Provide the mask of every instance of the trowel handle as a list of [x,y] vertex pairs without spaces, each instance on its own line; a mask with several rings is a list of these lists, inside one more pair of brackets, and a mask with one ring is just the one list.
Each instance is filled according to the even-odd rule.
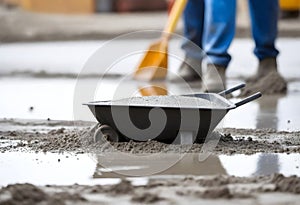
[[247,84],[243,83],[238,85],[237,85],[229,89],[223,91],[219,93],[218,94],[222,96],[228,95],[229,94],[237,90],[244,88],[246,85]]
[[236,107],[236,108],[243,105],[247,103],[255,100],[261,97],[263,95],[259,92],[246,98],[237,103],[235,103]]

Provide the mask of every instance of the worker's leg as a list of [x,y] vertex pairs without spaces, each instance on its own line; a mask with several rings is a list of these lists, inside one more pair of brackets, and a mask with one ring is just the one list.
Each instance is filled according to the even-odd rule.
[[236,5],[236,0],[205,0],[205,8],[204,37],[203,35],[204,49],[209,59],[208,59],[211,63],[222,66],[227,67],[231,59],[230,55],[228,53],[228,49],[233,39],[235,32],[235,27]]
[[225,72],[228,65],[232,57],[228,53],[228,49],[233,39],[235,31],[236,2],[236,0],[205,0],[205,11],[204,34],[203,39],[204,49],[208,58],[207,59],[207,63],[208,61],[206,72],[203,79],[203,87],[204,91],[211,92],[220,92],[226,88],[226,78]]
[[278,72],[277,67],[277,57],[279,53],[275,46],[275,42],[277,37],[278,29],[277,22],[278,24],[279,6],[278,0],[249,0],[249,5],[251,18],[252,30],[252,34],[255,41],[255,45],[254,53],[259,60],[258,68],[256,74],[247,79],[248,82],[256,82],[271,73],[276,72],[280,79],[284,82],[284,80]]
[[202,60],[204,56],[204,53],[202,49],[203,28],[204,14],[204,0],[188,0],[186,8],[184,12],[184,31],[185,39],[183,43],[182,48],[185,52],[185,58],[181,65],[180,65],[178,74],[175,78],[171,79],[175,81],[181,80],[190,81],[197,81],[201,80],[202,70]]
[[[186,39],[183,44],[182,47],[186,54],[186,56],[195,59],[202,60],[203,54],[202,52],[198,52],[200,51],[199,46],[202,50],[203,27],[204,13],[204,0],[188,0],[188,2],[186,8],[184,12],[184,35]],[[196,44],[198,48],[195,46]]]
[[277,26],[279,10],[279,5],[278,0],[249,0],[249,5],[251,18],[252,30],[252,34],[255,41],[256,46],[254,52],[257,57],[260,61],[267,58],[276,58],[279,52],[275,47],[275,41],[277,37],[278,30]]

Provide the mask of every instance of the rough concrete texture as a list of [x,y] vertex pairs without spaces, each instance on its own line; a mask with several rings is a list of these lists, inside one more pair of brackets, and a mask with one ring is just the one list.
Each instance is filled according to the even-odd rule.
[[50,186],[38,187],[31,184],[17,184],[4,187],[0,190],[0,204],[20,204],[24,205],[31,204],[93,204],[97,203],[114,204],[120,204],[120,200],[124,204],[136,203],[141,204],[183,204],[188,202],[194,204],[206,203],[231,204],[295,204],[299,201],[300,185],[300,179],[297,177],[285,177],[279,174],[269,175],[271,176],[257,177],[250,177],[248,178],[218,175],[219,176],[197,177],[188,176],[183,178],[165,179],[150,179],[145,185],[133,186],[131,182],[123,179],[120,183],[113,185],[99,186],[101,185],[89,186],[76,185],[68,186]]

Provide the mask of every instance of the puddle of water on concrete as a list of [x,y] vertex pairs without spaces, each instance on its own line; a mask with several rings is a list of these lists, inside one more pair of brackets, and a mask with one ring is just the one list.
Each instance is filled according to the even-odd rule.
[[[37,119],[64,119],[68,120],[72,119],[72,112],[73,114],[72,106],[73,98],[74,80],[58,79],[40,79],[6,78],[0,80],[0,91],[2,100],[0,101],[1,117],[12,118]],[[32,111],[29,107],[33,107]]]
[[281,173],[287,176],[295,175],[300,176],[300,154],[288,154],[266,153],[259,153],[252,155],[235,155],[231,156],[223,155],[219,156],[221,163],[225,167],[227,174],[237,176],[263,175],[267,175],[275,173]]
[[[115,156],[111,154],[103,156],[98,156],[98,162],[96,171],[93,177],[100,178],[120,177],[122,175],[129,175],[140,176],[151,172],[157,175],[162,175],[166,176],[175,175],[194,175],[198,176],[207,175],[213,175],[224,174],[245,177],[259,175],[267,175],[275,173],[281,173],[288,176],[291,175],[296,175],[300,176],[300,154],[270,154],[260,153],[252,155],[242,155],[244,154],[230,156],[226,155],[222,155],[218,156],[212,155],[204,161],[199,161],[199,154],[189,154],[181,155],[181,160],[177,161],[179,158],[179,154],[159,154],[159,156],[155,156],[131,158],[117,154]],[[124,170],[121,165],[130,165],[128,170]],[[113,171],[109,172],[109,168],[104,169],[103,166],[112,167]],[[164,170],[161,172],[154,172],[158,170]],[[138,169],[135,167],[141,167]]]
[[58,154],[54,153],[40,154],[33,153],[13,152],[0,153],[0,186],[15,183],[33,183],[39,185],[53,184],[58,185],[70,185],[75,183],[84,184],[106,184],[117,183],[119,179],[114,179],[94,180],[92,177],[95,167],[95,162],[87,155],[82,154],[78,155],[70,154]]
[[[101,166],[103,156],[94,156],[89,154],[85,154],[75,155],[77,154],[37,153],[6,152],[0,154],[0,186],[15,183],[31,183],[39,185],[53,184],[58,185],[71,185],[75,183],[88,185],[99,184],[114,184],[119,182],[120,178],[133,173],[142,173],[157,166],[168,163],[166,159],[170,160],[179,156],[173,155],[165,155],[152,161],[138,160],[134,162],[130,161],[129,158],[115,158],[113,155],[109,160],[113,160],[110,166],[105,167]],[[165,170],[151,177],[181,177],[184,175],[194,175],[198,176],[209,175],[223,174],[247,177],[247,176],[262,175],[277,173],[281,173],[287,176],[294,175],[300,176],[300,154],[263,154],[258,154],[248,156],[242,155],[225,156],[227,155],[215,156],[211,156],[203,162],[199,162],[198,158],[198,154],[187,154],[177,163]],[[146,183],[149,177],[128,178],[136,185]],[[126,166],[123,166],[125,162]]]

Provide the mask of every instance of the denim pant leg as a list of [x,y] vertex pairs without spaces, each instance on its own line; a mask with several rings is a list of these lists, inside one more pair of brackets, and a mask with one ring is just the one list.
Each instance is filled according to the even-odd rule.
[[252,34],[255,41],[256,46],[254,52],[258,59],[260,60],[271,57],[276,57],[279,53],[275,46],[275,41],[277,37],[278,29],[277,23],[278,21],[279,5],[278,0],[249,0],[249,5],[251,18]]
[[206,52],[208,59],[208,63],[211,63],[227,67],[232,57],[228,53],[228,49],[234,37],[235,31],[236,2],[236,0],[205,0],[205,16],[203,40],[204,48]]
[[188,0],[188,2],[184,12],[184,35],[186,39],[184,41],[182,45],[182,49],[184,50],[187,57],[193,58],[197,59],[202,60],[203,56],[202,48],[203,27],[204,17],[204,0]]

